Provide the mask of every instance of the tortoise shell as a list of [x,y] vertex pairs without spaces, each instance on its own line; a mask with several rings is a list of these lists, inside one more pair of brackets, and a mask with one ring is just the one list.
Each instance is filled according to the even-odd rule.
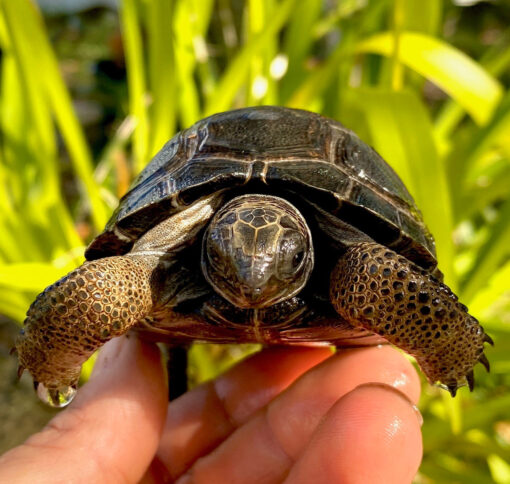
[[280,107],[261,106],[235,110],[213,115],[198,122],[190,128],[175,135],[152,160],[135,181],[131,189],[123,198],[104,230],[90,245],[85,254],[88,260],[127,253],[139,238],[158,223],[202,198],[216,192],[230,194],[266,192],[307,201],[316,210],[321,210],[336,219],[345,222],[377,242],[391,248],[429,271],[433,271],[437,265],[434,242],[413,199],[395,172],[376,152],[340,123],[311,112]]

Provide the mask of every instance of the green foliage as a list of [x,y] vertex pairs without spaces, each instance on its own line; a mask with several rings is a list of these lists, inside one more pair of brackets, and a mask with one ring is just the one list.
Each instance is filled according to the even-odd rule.
[[[41,15],[30,0],[0,0],[0,41],[2,52],[0,122],[0,312],[19,322],[36,293],[78,264],[90,234],[101,229],[128,182],[172,134],[206,115],[236,107],[261,104],[278,104],[318,111],[342,121],[375,147],[405,180],[436,239],[438,256],[447,283],[455,288],[497,343],[488,353],[493,370],[489,377],[476,369],[478,387],[472,395],[462,390],[456,400],[426,385],[420,408],[424,414],[425,456],[417,482],[510,482],[510,423],[507,373],[510,369],[510,149],[509,35],[496,26],[499,8],[508,17],[508,7],[486,7],[487,27],[478,34],[492,36],[490,48],[467,42],[472,32],[450,29],[469,11],[440,0],[347,0],[340,2],[281,0],[247,0],[243,3],[224,0],[122,0],[119,13],[127,73],[127,96],[119,100],[116,129],[94,164],[89,144],[75,112]],[[198,380],[213,375],[222,368],[218,353],[194,349],[194,366]]]

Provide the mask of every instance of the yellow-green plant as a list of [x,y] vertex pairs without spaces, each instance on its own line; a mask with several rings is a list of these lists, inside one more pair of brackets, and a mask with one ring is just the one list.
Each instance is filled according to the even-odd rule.
[[[427,386],[422,399],[425,455],[418,482],[510,482],[509,395],[510,343],[510,95],[506,73],[510,64],[510,32],[502,33],[482,57],[474,60],[446,40],[441,32],[445,12],[456,8],[441,0],[347,0],[327,3],[322,0],[249,0],[232,3],[226,0],[122,0],[118,9],[127,66],[128,110],[100,159],[94,164],[39,11],[30,0],[0,0],[0,43],[2,51],[0,122],[0,312],[20,322],[34,294],[79,263],[85,242],[79,234],[78,223],[88,222],[96,233],[103,227],[122,187],[126,165],[114,162],[119,152],[130,161],[130,177],[137,173],[173,133],[208,114],[246,105],[277,104],[317,111],[342,121],[375,147],[402,177],[412,193],[437,241],[438,258],[448,284],[454,287],[497,344],[488,354],[493,370],[489,377],[476,370],[478,387],[469,398],[463,390],[455,400]],[[72,167],[79,198],[71,207],[62,194],[62,171],[57,133]],[[214,353],[198,350],[195,356],[200,377],[211,376],[222,367]],[[431,104],[424,94],[435,84],[444,95]]]

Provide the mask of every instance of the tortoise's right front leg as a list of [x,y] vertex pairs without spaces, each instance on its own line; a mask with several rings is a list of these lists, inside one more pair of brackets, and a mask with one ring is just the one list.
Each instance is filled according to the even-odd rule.
[[479,361],[488,369],[489,363],[484,354],[484,343],[492,341],[475,318],[471,316],[449,288],[435,279],[432,275],[386,247],[375,243],[365,242],[350,246],[331,274],[330,297],[333,305],[339,314],[354,325],[359,326],[382,336],[388,341],[414,356],[431,383],[441,382],[454,396],[459,385],[466,380],[471,390],[474,384],[473,367]]
[[38,296],[28,310],[24,328],[17,340],[16,347],[19,357],[20,371],[27,369],[33,377],[35,386],[44,385],[38,388],[38,393],[54,406],[63,406],[71,400],[77,385],[82,364],[101,346],[113,337],[123,335],[136,323],[149,314],[152,308],[151,276],[158,263],[158,257],[128,255],[111,257],[88,262],[50,286]]

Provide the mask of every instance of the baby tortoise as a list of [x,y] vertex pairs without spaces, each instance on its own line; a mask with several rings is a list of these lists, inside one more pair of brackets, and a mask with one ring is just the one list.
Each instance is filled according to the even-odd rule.
[[147,339],[182,346],[194,340],[220,343],[247,342],[270,344],[325,342],[342,348],[390,342],[414,356],[431,383],[440,383],[454,396],[458,387],[466,383],[473,389],[473,367],[478,361],[490,368],[484,352],[484,342],[493,342],[448,287],[441,282],[442,275],[437,266],[434,243],[410,194],[396,174],[374,150],[337,122],[306,111],[267,106],[235,110],[210,116],[172,138],[148,165],[122,200],[103,232],[91,243],[85,254],[87,262],[42,292],[28,310],[25,326],[17,342],[21,371],[28,368],[43,399],[56,406],[65,405],[74,395],[83,362],[106,341],[134,330]]

